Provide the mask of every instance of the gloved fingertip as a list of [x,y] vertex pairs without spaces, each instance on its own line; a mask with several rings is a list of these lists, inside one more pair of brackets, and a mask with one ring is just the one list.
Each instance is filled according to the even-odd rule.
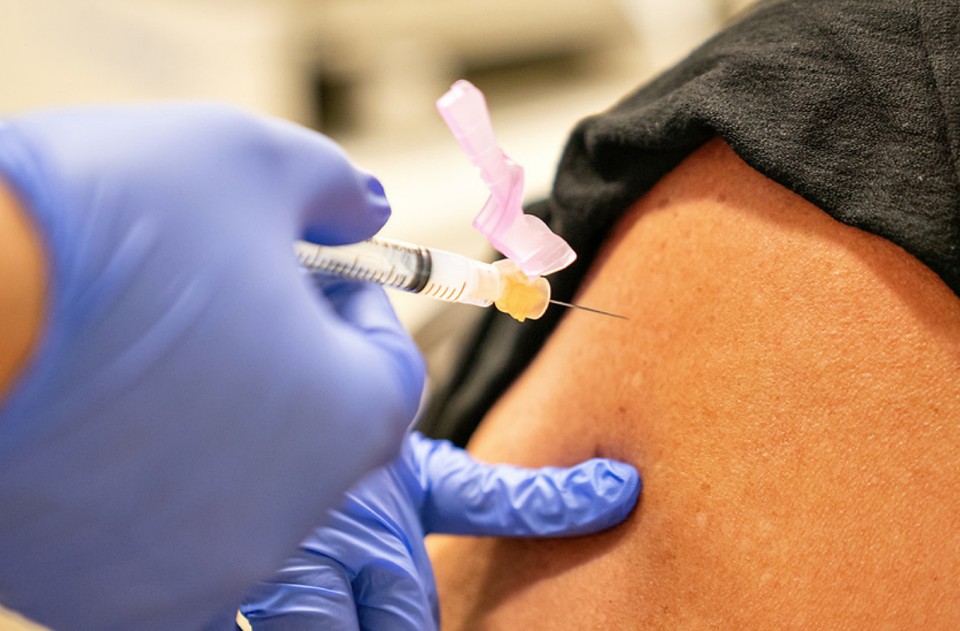
[[636,468],[631,465],[618,461],[599,458],[596,462],[602,469],[597,476],[595,486],[598,500],[605,501],[609,509],[605,517],[602,509],[598,513],[599,522],[603,528],[615,525],[627,517],[637,503],[642,487],[642,483],[639,473]]
[[379,179],[370,173],[361,170],[357,172],[365,194],[365,201],[368,216],[366,222],[368,230],[372,229],[374,234],[383,227],[391,216],[392,210],[383,185]]
[[629,464],[620,461],[605,459],[600,460],[607,468],[607,476],[625,489],[634,489],[638,492],[641,485],[639,473],[635,467]]
[[615,526],[623,521],[636,506],[642,486],[639,474],[633,466],[622,462],[600,458],[593,458],[567,469],[552,469],[558,499],[562,507],[559,520],[544,520],[536,533],[540,536],[579,536],[598,532]]
[[331,278],[322,281],[319,288],[340,317],[363,331],[371,331],[385,328],[393,330],[399,328],[400,324],[389,300],[383,288],[373,283]]
[[386,200],[385,190],[381,182],[375,177],[367,173],[368,180],[367,185],[368,192],[373,200]]
[[382,183],[370,173],[355,167],[345,159],[337,168],[330,167],[325,179],[335,180],[335,184],[329,184],[325,187],[318,187],[307,203],[301,216],[301,237],[312,242],[328,245],[340,245],[358,242],[373,236],[387,223],[392,211]]

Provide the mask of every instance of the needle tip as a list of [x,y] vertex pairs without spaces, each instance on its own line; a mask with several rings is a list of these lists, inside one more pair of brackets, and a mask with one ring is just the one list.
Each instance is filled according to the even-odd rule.
[[570,308],[574,308],[611,317],[627,320],[630,320],[625,316],[604,311],[580,305],[560,301],[552,299],[549,299],[550,303]]

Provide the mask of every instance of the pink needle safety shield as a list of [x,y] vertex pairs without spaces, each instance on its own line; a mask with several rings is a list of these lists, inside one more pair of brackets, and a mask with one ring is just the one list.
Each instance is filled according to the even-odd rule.
[[436,103],[438,110],[460,146],[480,174],[491,194],[481,211],[473,220],[473,226],[483,234],[492,246],[513,262],[529,277],[545,276],[568,266],[575,260],[576,254],[564,239],[552,232],[541,219],[523,213],[524,170],[501,151],[495,138],[484,96],[480,90],[466,80],[458,80]]

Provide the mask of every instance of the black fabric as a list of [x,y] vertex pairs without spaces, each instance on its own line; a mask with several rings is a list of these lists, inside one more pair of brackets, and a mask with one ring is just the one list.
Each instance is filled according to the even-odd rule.
[[[578,263],[550,278],[555,298],[570,300],[604,239],[623,211],[690,153],[718,134],[752,167],[800,195],[840,221],[891,240],[921,260],[960,295],[960,0],[775,0],[759,3],[678,65],[628,97],[607,112],[582,121],[573,132],[560,163],[551,198],[532,209],[579,252]],[[451,382],[429,405],[421,426],[427,433],[463,444],[495,400],[531,360],[564,312],[553,308],[540,322],[519,324],[500,314],[488,313],[474,335]]]

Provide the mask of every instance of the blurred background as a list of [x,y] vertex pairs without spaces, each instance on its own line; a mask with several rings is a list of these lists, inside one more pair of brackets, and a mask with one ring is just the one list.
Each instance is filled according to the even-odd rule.
[[[292,120],[326,133],[345,146],[357,163],[381,177],[395,212],[383,234],[471,255],[486,253],[484,240],[470,228],[470,221],[487,196],[484,187],[435,112],[434,102],[458,77],[470,80],[485,92],[501,147],[526,170],[529,200],[546,195],[567,133],[579,118],[604,109],[659,69],[684,56],[748,2],[739,0],[208,0],[0,0],[0,116],[42,106],[152,99],[217,99]],[[421,298],[401,296],[395,301],[405,323],[414,330],[427,321],[437,306]]]
[[[434,102],[457,78],[469,79],[485,93],[501,148],[526,170],[528,201],[546,196],[567,133],[580,118],[605,109],[658,71],[685,56],[751,0],[210,0],[0,0],[0,117],[31,108],[94,102],[124,102],[148,99],[215,99],[296,121],[333,137],[364,167],[382,179],[394,212],[382,234],[482,258],[489,254],[484,240],[469,225],[487,197],[482,183],[435,112]],[[443,304],[393,291],[390,295],[405,325],[414,333],[433,330]],[[0,611],[0,629],[27,629]]]

